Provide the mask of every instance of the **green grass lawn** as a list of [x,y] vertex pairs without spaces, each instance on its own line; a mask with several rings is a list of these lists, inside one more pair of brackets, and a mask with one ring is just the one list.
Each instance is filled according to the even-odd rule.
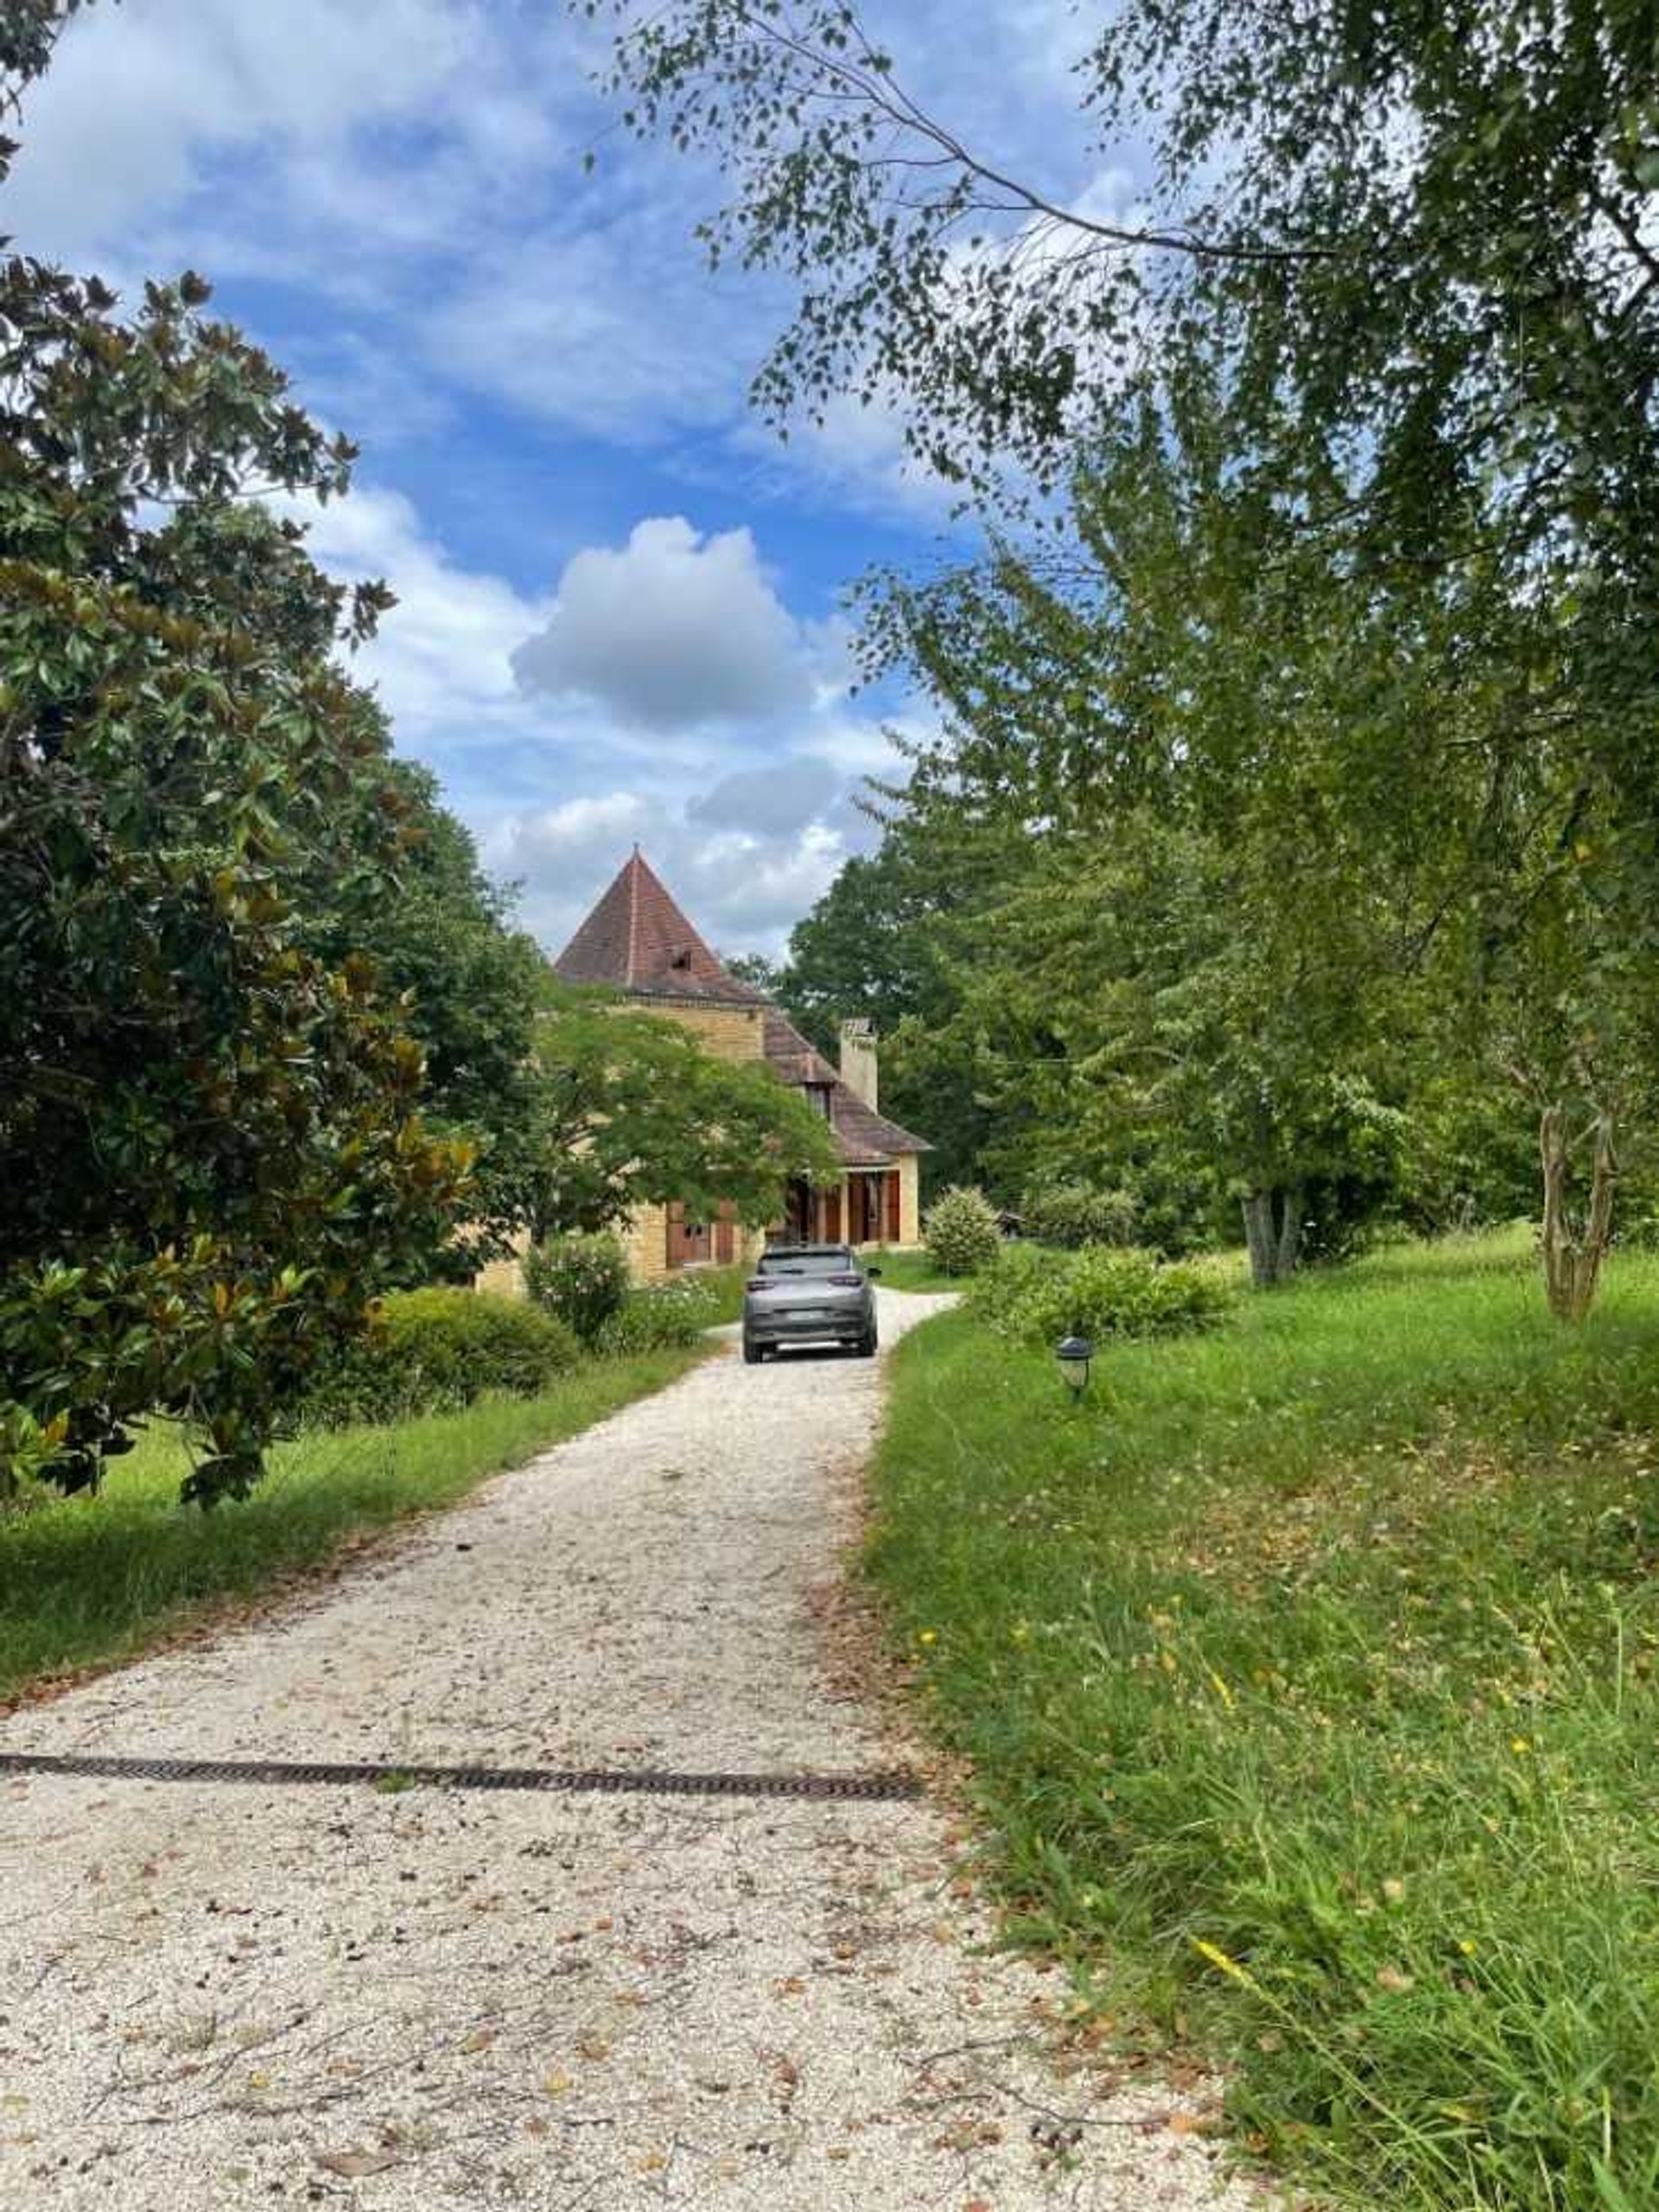
[[972,1759],[1016,1938],[1058,1948],[1091,2000],[1208,2044],[1229,2060],[1242,2137],[1336,2198],[1376,2207],[1635,2212],[1659,2197],[1659,1260],[1620,1258],[1590,1324],[1575,1334],[1550,1321],[1522,1238],[1402,1249],[1242,1306],[1211,1335],[1113,1345],[1076,1409],[1046,1356],[1010,1349],[957,1313],[933,1321],[899,1346],[870,1552],[942,1735]]
[[396,1426],[313,1433],[273,1452],[268,1475],[251,1499],[205,1512],[176,1503],[185,1457],[175,1433],[152,1428],[131,1454],[115,1464],[100,1496],[62,1500],[0,1518],[0,1703],[73,1670],[117,1664],[221,1609],[259,1597],[296,1573],[325,1566],[349,1541],[422,1510],[454,1503],[486,1477],[568,1437],[674,1379],[704,1356],[701,1346],[586,1363],[537,1398],[488,1397],[461,1411],[420,1417]]
[[882,1287],[915,1293],[961,1291],[968,1287],[966,1278],[947,1276],[935,1267],[925,1250],[882,1248],[865,1255],[866,1262],[880,1268]]

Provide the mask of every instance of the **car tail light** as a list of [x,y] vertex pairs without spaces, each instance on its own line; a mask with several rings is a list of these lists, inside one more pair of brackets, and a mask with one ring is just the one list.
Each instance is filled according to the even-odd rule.
[[865,1280],[861,1274],[855,1273],[832,1274],[827,1280],[833,1285],[838,1287],[860,1287]]
[[746,1285],[746,1292],[752,1293],[764,1290],[772,1287],[775,1279],[758,1276],[749,1279]]

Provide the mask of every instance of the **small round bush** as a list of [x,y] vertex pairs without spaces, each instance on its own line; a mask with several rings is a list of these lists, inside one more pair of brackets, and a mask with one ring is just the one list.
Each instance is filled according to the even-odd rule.
[[579,1362],[581,1350],[569,1327],[527,1300],[458,1288],[435,1287],[387,1295],[365,1337],[331,1355],[311,1377],[300,1410],[306,1421],[321,1427],[393,1422],[427,1412],[462,1408],[487,1390],[533,1396]]
[[1021,1209],[1021,1224],[1025,1235],[1040,1244],[1071,1250],[1095,1245],[1128,1246],[1135,1241],[1137,1209],[1134,1195],[1122,1188],[1096,1186],[1077,1179],[1040,1185],[1026,1194]]
[[1211,1272],[1187,1263],[1162,1263],[1152,1253],[1132,1248],[1090,1247],[1070,1255],[1026,1246],[1007,1251],[975,1285],[969,1295],[970,1308],[998,1332],[1029,1344],[1051,1346],[1066,1335],[1080,1334],[1092,1340],[1170,1333],[1208,1326],[1221,1319],[1231,1303],[1226,1289]]
[[929,1258],[942,1273],[953,1276],[972,1275],[993,1263],[1002,1246],[996,1213],[982,1191],[975,1187],[952,1186],[942,1192],[930,1207],[924,1225],[924,1241]]
[[527,1255],[524,1264],[525,1287],[536,1303],[566,1324],[585,1346],[596,1344],[607,1323],[622,1309],[629,1292],[629,1269],[626,1251],[614,1235],[601,1233],[571,1233],[550,1241]]

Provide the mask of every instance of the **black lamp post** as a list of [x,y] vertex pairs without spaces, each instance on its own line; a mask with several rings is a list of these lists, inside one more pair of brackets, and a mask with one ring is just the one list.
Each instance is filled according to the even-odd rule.
[[1071,1391],[1074,1403],[1080,1399],[1088,1383],[1094,1348],[1090,1340],[1072,1335],[1063,1340],[1056,1348],[1056,1356],[1063,1379]]

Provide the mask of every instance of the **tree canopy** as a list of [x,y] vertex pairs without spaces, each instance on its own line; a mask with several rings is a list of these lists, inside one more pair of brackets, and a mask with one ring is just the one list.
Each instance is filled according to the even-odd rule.
[[533,1101],[525,1157],[527,1217],[537,1239],[563,1231],[612,1228],[643,1205],[682,1202],[691,1217],[715,1218],[723,1205],[739,1222],[759,1228],[779,1218],[787,1183],[798,1177],[827,1183],[839,1177],[839,1160],[825,1122],[761,1062],[732,1064],[712,1054],[680,1023],[632,1008],[606,994],[551,984],[535,1041],[531,1081]]
[[124,321],[107,289],[15,256],[0,267],[0,1334],[5,1463],[90,1485],[135,1417],[158,1408],[186,1416],[206,1445],[189,1488],[204,1499],[247,1488],[286,1395],[328,1336],[357,1328],[376,1287],[438,1249],[461,1198],[467,1150],[431,1138],[418,1116],[425,1058],[400,1006],[359,951],[327,959],[312,940],[319,884],[337,908],[395,901],[418,828],[409,791],[391,770],[379,709],[330,658],[334,639],[367,634],[384,595],[333,585],[304,556],[300,530],[245,503],[253,485],[330,498],[346,490],[353,452],[295,408],[281,372],[227,327],[205,320],[200,280],[149,286],[138,315]]

